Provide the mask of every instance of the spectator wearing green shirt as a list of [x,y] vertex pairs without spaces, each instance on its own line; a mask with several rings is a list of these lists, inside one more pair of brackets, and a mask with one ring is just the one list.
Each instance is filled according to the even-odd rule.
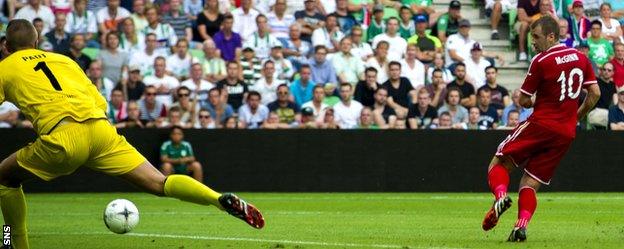
[[195,159],[191,144],[183,140],[184,138],[183,129],[178,126],[174,126],[171,130],[170,139],[162,144],[161,149],[161,169],[166,177],[167,176],[173,174],[190,174],[195,179],[200,182],[203,182],[203,173],[201,164]]
[[452,0],[449,5],[449,9],[447,13],[443,14],[439,17],[435,26],[431,34],[438,37],[444,44],[447,39],[447,37],[458,32],[459,28],[459,21],[461,18],[460,9],[461,11],[461,3],[456,0]]
[[613,45],[606,39],[602,37],[602,23],[598,20],[594,20],[591,24],[591,35],[587,42],[589,46],[589,58],[595,62],[598,67],[602,67],[605,63],[612,59],[614,55]]
[[385,32],[385,23],[383,19],[384,14],[382,5],[376,5],[373,10],[373,17],[367,30],[367,36],[366,41],[371,42],[372,42],[373,38],[379,34],[381,34]]
[[400,10],[400,18],[399,33],[402,38],[407,39],[411,37],[415,32],[415,24],[413,19],[412,18],[412,12],[409,7],[403,6]]

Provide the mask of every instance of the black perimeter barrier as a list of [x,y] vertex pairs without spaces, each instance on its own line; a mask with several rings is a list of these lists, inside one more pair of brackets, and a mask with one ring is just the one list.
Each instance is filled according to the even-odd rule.
[[[185,130],[185,139],[192,144],[196,157],[203,165],[206,184],[220,191],[278,192],[488,192],[486,177],[487,167],[498,145],[507,135],[508,131],[468,131],[450,130],[444,131],[370,130]],[[546,191],[624,191],[624,132],[586,131],[580,132],[558,169],[550,186],[542,189]],[[27,192],[113,192],[138,190],[124,181],[95,172],[82,167],[71,175],[58,178],[50,182],[36,180],[25,183],[24,187]],[[168,138],[169,129],[134,129],[118,131],[154,164],[159,165],[159,146]],[[32,130],[22,129],[0,129],[0,157],[5,157],[34,140],[36,136]],[[522,171],[517,169],[512,175],[510,190],[515,191]]]

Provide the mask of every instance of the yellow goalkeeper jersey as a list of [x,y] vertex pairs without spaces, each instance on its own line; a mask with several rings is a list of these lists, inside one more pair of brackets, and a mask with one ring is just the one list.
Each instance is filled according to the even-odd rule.
[[105,114],[107,106],[106,101],[75,61],[63,55],[32,49],[28,49],[15,52],[0,62],[0,103],[7,101],[14,103],[33,125],[38,135],[48,134],[64,117],[70,117],[79,122],[94,118],[106,118]]

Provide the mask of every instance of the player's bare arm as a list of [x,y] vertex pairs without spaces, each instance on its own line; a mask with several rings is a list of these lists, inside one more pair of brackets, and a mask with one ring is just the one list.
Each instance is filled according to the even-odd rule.
[[578,120],[580,120],[584,118],[587,114],[595,105],[600,97],[601,94],[600,89],[597,84],[592,84],[587,88],[588,94],[587,96],[581,105],[578,110],[577,115]]

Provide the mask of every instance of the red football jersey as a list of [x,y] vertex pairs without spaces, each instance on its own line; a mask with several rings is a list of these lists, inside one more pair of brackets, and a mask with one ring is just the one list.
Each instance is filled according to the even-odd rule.
[[589,59],[583,54],[572,48],[567,48],[563,43],[552,47],[546,51],[539,54],[532,60],[529,71],[521,88],[522,92],[531,96],[536,95],[533,114],[529,118],[530,121],[567,136],[574,137],[576,133],[577,115],[579,104],[578,98],[583,88],[597,83],[595,75]]

